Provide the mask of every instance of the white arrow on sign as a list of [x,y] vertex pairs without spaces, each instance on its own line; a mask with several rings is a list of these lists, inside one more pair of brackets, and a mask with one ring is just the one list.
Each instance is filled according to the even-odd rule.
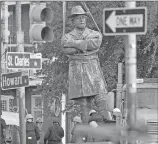
[[106,22],[106,23],[113,32],[116,32],[116,28],[129,28],[134,27],[132,28],[139,27],[143,27],[143,15],[141,14],[133,14],[129,15],[131,14],[126,15],[128,14],[124,15],[126,14],[122,15],[116,15],[116,11],[113,11],[108,18]]

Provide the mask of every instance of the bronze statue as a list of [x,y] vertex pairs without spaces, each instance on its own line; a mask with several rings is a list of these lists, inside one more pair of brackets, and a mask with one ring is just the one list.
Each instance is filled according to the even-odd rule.
[[74,100],[76,104],[80,105],[82,109],[84,117],[83,121],[84,123],[88,122],[88,114],[89,112],[92,108],[92,102],[93,100],[96,106],[97,106],[100,113],[104,118],[108,120],[109,118],[108,112],[106,108],[107,104],[106,100],[107,94],[107,86],[102,73],[99,61],[98,55],[98,51],[100,47],[102,40],[102,35],[100,32],[92,30],[86,27],[86,21],[88,14],[83,10],[81,6],[74,6],[71,11],[71,15],[69,15],[69,18],[71,18],[74,25],[74,29],[70,32],[68,33],[63,36],[61,42],[63,47],[62,50],[69,58],[69,88],[68,95],[70,100]]

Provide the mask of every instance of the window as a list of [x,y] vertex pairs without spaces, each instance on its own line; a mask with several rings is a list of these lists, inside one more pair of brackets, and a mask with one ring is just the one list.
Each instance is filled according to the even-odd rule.
[[10,111],[10,109],[13,105],[13,101],[14,97],[13,96],[3,95],[2,94],[1,101],[2,102],[1,107],[2,111]]
[[43,119],[43,104],[42,100],[41,95],[33,95],[32,98],[32,114],[34,118],[35,122],[39,116],[40,117]]
[[7,100],[2,100],[2,104],[1,107],[2,111],[7,111]]
[[37,98],[36,96],[35,101],[35,108],[42,108],[42,102],[41,98]]
[[42,117],[42,111],[38,110],[34,110],[34,120],[37,120],[38,117]]
[[13,106],[13,99],[9,99],[9,108],[12,108]]

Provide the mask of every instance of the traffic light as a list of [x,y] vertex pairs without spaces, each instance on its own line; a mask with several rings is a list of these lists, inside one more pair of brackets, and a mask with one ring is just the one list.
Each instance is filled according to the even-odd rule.
[[54,16],[53,12],[51,8],[46,7],[46,5],[45,3],[41,3],[35,2],[36,3],[31,3],[30,6],[29,19],[30,17],[30,32],[29,30],[30,41],[31,43],[42,42],[52,42],[54,38],[54,35],[52,27],[48,26],[46,26],[46,23],[48,23],[52,22]]

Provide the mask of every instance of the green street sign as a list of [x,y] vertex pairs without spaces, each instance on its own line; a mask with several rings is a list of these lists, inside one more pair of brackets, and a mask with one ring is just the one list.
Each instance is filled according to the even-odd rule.
[[41,53],[37,53],[33,54],[35,53],[19,52],[7,52],[7,68],[10,69],[42,69],[42,55]]
[[1,84],[2,90],[15,89],[21,87],[25,87],[29,85],[29,77],[28,75],[24,75],[23,72],[15,72],[13,73],[3,73],[1,76]]

